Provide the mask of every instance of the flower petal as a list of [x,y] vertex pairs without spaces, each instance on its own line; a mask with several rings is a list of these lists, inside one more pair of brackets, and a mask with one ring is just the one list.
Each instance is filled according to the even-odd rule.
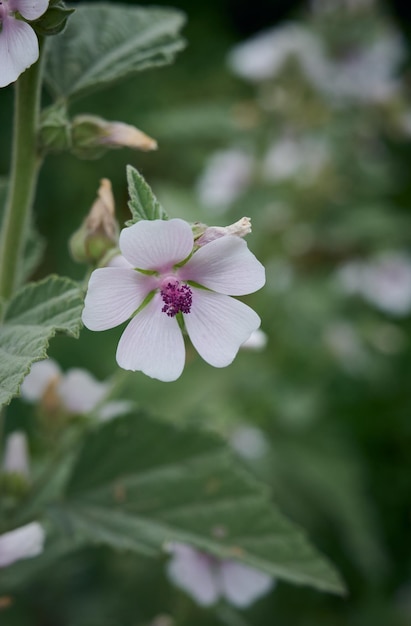
[[152,300],[132,319],[121,336],[116,355],[118,365],[126,370],[141,371],[151,377],[166,382],[173,381],[180,377],[183,370],[185,361],[185,351],[184,340],[176,318],[167,316],[161,309],[163,304],[160,294],[156,294]]
[[184,266],[177,272],[183,280],[191,280],[217,292],[228,295],[244,295],[259,290],[265,283],[265,269],[248,248],[246,242],[238,237],[231,235],[227,235],[213,241],[200,248]]
[[121,231],[119,242],[120,251],[134,267],[146,270],[167,271],[183,260],[193,251],[193,236],[191,228],[188,223],[180,219],[173,219],[168,221],[163,220],[141,221]]
[[184,316],[185,325],[191,341],[200,355],[206,362],[215,367],[225,367],[233,361],[241,345],[260,324],[260,318],[251,308],[239,301],[227,296],[193,288],[193,299],[190,313]]
[[0,535],[0,567],[5,567],[19,560],[36,556],[42,552],[45,536],[45,532],[42,526],[37,522],[33,522],[26,525],[22,526],[4,534]]
[[0,33],[0,87],[4,87],[17,80],[20,74],[34,63],[38,59],[39,53],[38,43],[36,35],[32,28],[26,23],[9,16],[5,16]]
[[59,365],[52,359],[46,359],[41,361],[33,363],[30,372],[26,377],[23,382],[20,389],[22,397],[29,402],[35,402],[39,401],[52,381],[56,379],[62,374]]
[[139,274],[133,269],[113,267],[100,268],[92,272],[89,283],[82,318],[83,322],[88,329],[98,331],[115,327],[129,318],[141,304],[153,287],[150,277]]
[[189,546],[181,544],[175,544],[173,547],[173,555],[167,566],[167,572],[170,579],[174,584],[184,590],[202,606],[208,606],[214,604],[218,599],[219,595],[218,582],[213,573],[212,561],[206,556]]
[[9,0],[8,4],[11,11],[18,11],[25,19],[29,20],[34,20],[40,17],[47,9],[49,4],[49,0]]
[[88,371],[78,368],[71,368],[63,377],[58,387],[58,393],[68,411],[74,414],[83,414],[92,411],[103,399],[107,395],[109,388],[109,384],[96,380]]
[[262,572],[251,567],[232,561],[224,561],[221,565],[221,583],[223,588],[223,592],[227,600],[237,607],[246,607],[253,603],[256,599],[270,590],[274,584],[273,578]]

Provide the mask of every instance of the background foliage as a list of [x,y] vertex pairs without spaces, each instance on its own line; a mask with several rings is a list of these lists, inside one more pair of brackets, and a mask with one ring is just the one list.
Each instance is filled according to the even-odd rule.
[[[226,62],[229,51],[253,31],[279,24],[281,3],[225,3],[216,1],[208,3],[174,2],[174,6],[186,10],[188,20],[184,35],[189,45],[173,65],[138,74],[107,89],[70,102],[69,114],[88,112],[134,124],[159,141],[159,151],[147,154],[125,151],[111,152],[98,161],[80,161],[66,153],[46,159],[36,200],[37,228],[47,241],[44,258],[31,278],[40,279],[54,272],[80,281],[86,269],[70,259],[66,243],[92,204],[100,177],[112,179],[120,224],[129,219],[126,167],[129,163],[141,172],[170,216],[225,226],[246,214],[252,218],[254,233],[247,238],[250,247],[267,267],[267,287],[246,299],[259,313],[269,342],[262,352],[242,351],[231,367],[215,371],[190,351],[187,368],[179,381],[165,385],[137,374],[125,374],[114,395],[126,397],[175,426],[200,427],[219,434],[239,450],[244,464],[267,486],[269,495],[292,520],[305,528],[313,544],[331,559],[347,582],[348,596],[343,598],[280,581],[272,592],[242,613],[225,604],[205,611],[169,583],[164,574],[164,558],[147,558],[128,550],[117,553],[105,546],[83,547],[81,535],[77,552],[66,553],[58,535],[68,500],[79,496],[75,481],[76,472],[91,473],[92,459],[80,459],[61,508],[50,511],[58,567],[43,562],[21,593],[17,567],[8,584],[17,586],[15,605],[0,614],[1,624],[59,624],[80,626],[122,624],[159,624],[160,613],[174,624],[257,626],[273,623],[283,626],[406,626],[411,620],[410,478],[411,400],[409,392],[411,305],[400,312],[359,287],[347,291],[343,278],[351,264],[375,263],[384,254],[398,254],[409,263],[411,190],[409,183],[410,138],[409,50],[404,39],[401,60],[393,70],[402,86],[384,101],[361,97],[331,96],[308,80],[296,58],[289,59],[283,70],[269,80],[253,84],[235,75]],[[301,5],[291,16],[320,39],[331,57],[340,58],[357,47],[401,29],[383,4],[346,1],[353,7],[322,13]],[[57,336],[49,352],[66,368],[81,365],[103,380],[116,373],[115,352],[119,331],[101,333],[81,332],[81,341]],[[246,156],[252,164],[235,195],[226,203],[213,203],[199,182],[214,153],[229,150]],[[264,175],[266,154],[281,140],[297,150],[299,159],[289,175]],[[35,455],[44,445],[31,430],[35,410],[15,399],[5,429],[23,428],[33,437]],[[0,150],[0,175],[7,175],[10,132],[3,123]],[[2,118],[12,119],[12,88],[0,92]],[[397,284],[398,273],[389,273],[388,284]],[[290,154],[283,151],[278,158],[281,164]],[[262,444],[250,448],[250,436]],[[261,517],[249,521],[258,527]]]

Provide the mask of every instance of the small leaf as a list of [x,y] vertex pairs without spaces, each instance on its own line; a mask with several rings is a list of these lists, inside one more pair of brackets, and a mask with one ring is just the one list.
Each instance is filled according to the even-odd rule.
[[52,276],[38,283],[32,283],[21,289],[6,306],[2,325],[0,325],[0,405],[9,403],[18,393],[20,385],[33,362],[45,358],[49,340],[58,332],[63,332],[74,337],[78,336],[81,325],[80,317],[83,304],[82,294],[78,285],[71,280]]
[[309,585],[325,591],[343,593],[345,588],[334,569],[309,543],[300,530],[286,519],[271,502],[267,492],[245,469],[220,440],[208,434],[179,428],[138,414],[125,416],[106,424],[88,435],[68,484],[63,502],[53,507],[54,519],[60,519],[62,526],[94,543],[106,544],[118,549],[127,549],[147,554],[160,552],[170,542],[176,541],[190,544],[224,559],[235,559],[289,582]]
[[128,205],[132,214],[132,219],[127,222],[127,227],[141,220],[154,220],[158,219],[167,220],[168,217],[165,211],[156,198],[151,189],[144,179],[134,167],[127,165],[127,172],[128,189],[130,198]]
[[155,7],[134,7],[113,3],[102,5],[81,4],[68,22],[67,28],[49,41],[45,79],[56,98],[71,98],[81,96],[95,89],[105,87],[131,75],[146,69],[171,63],[177,52],[185,47],[184,41],[179,34],[185,20],[184,14],[174,9]]

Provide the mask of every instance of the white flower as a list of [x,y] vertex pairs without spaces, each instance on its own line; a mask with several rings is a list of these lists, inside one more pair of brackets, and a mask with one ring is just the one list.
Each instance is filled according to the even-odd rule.
[[264,434],[260,429],[249,425],[243,425],[234,430],[230,437],[230,444],[236,452],[245,458],[251,460],[260,458],[268,452],[269,446]]
[[[47,397],[51,393],[57,404],[70,414],[86,414],[95,410],[109,393],[110,387],[109,383],[96,380],[89,372],[80,368],[71,368],[64,375],[57,363],[50,358],[33,364],[30,372],[23,381],[21,388],[21,394],[24,399],[33,403],[43,401],[47,404]],[[97,415],[103,420],[115,417],[125,412],[131,408],[131,403],[127,401],[112,401],[104,404],[98,408]]]
[[3,471],[6,473],[16,473],[28,478],[30,473],[29,466],[29,459],[27,442],[27,438],[24,432],[16,431],[7,436],[3,461]]
[[387,34],[369,44],[353,50],[346,58],[329,62],[328,78],[324,80],[318,80],[317,85],[323,92],[336,98],[351,99],[360,102],[383,102],[393,97],[399,88],[400,82],[396,74],[404,55],[404,45],[398,34]]
[[293,178],[300,184],[309,183],[318,175],[327,163],[329,156],[329,152],[326,143],[317,139],[307,137],[302,139],[294,139],[290,137],[282,137],[277,141],[273,142],[268,149],[263,162],[263,178],[270,182],[275,182]]
[[301,67],[309,79],[314,80],[325,75],[327,71],[327,65],[324,53],[319,40],[304,27],[296,23],[290,22],[279,28],[275,28],[264,31],[256,35],[247,41],[233,48],[228,57],[228,64],[232,71],[241,77],[254,82],[270,79],[278,75],[287,61],[291,58],[297,59]]
[[17,80],[21,73],[37,61],[39,54],[39,48],[36,34],[29,24],[16,17],[17,12],[26,20],[31,21],[40,17],[46,10],[49,4],[49,0],[1,0],[0,5],[0,87],[4,87]]
[[185,359],[185,345],[179,322],[183,322],[193,345],[205,361],[215,367],[225,367],[233,361],[241,345],[260,324],[260,318],[250,307],[229,296],[251,294],[265,284],[265,269],[249,250],[244,240],[234,235],[223,236],[194,251],[193,233],[189,224],[180,219],[141,221],[121,231],[119,246],[124,257],[129,263],[129,267],[106,267],[95,270],[91,275],[83,313],[83,322],[88,329],[99,331],[114,327],[132,318],[121,337],[116,356],[119,366],[134,371],[142,371],[147,375],[163,381],[175,381],[183,371]]
[[338,282],[347,293],[360,295],[366,300],[378,308],[385,312],[399,317],[407,315],[411,312],[411,258],[407,254],[399,252],[385,252],[369,262],[353,261],[345,264],[338,270],[337,277]]
[[37,522],[33,522],[0,535],[0,567],[6,567],[19,560],[34,557],[42,553],[45,539],[45,532],[42,526]]
[[266,333],[260,329],[256,329],[250,336],[241,346],[241,349],[244,349],[256,351],[261,351],[266,347],[268,339]]
[[248,606],[261,596],[268,592],[275,585],[272,577],[258,570],[231,560],[221,560],[196,550],[188,545],[174,543],[172,547],[173,555],[168,564],[167,571],[170,580],[176,585],[185,591],[202,606],[209,606],[215,603],[221,598],[238,607],[243,608]]
[[249,184],[252,172],[252,159],[249,154],[241,150],[232,148],[234,149],[223,150],[215,152],[210,158],[200,178],[197,183],[197,192],[201,203],[211,209],[223,211],[231,205],[245,190]]

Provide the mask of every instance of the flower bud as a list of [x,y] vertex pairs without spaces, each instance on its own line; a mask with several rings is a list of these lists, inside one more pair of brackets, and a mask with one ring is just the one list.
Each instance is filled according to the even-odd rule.
[[79,229],[72,236],[69,243],[71,254],[76,261],[97,264],[109,251],[117,246],[118,238],[118,225],[115,218],[114,199],[112,192],[111,182],[105,178],[101,180],[97,198],[92,206],[91,210]]
[[65,104],[58,103],[49,107],[43,111],[40,124],[39,138],[41,149],[44,151],[58,152],[69,149],[71,145],[71,127],[70,122],[67,117],[67,112]]
[[108,121],[96,116],[83,114],[75,117],[72,123],[72,152],[79,158],[93,159],[98,158],[109,149],[114,149],[123,147],[127,147],[144,151],[149,151],[157,148],[157,142],[153,139],[135,127],[121,122],[112,121]]
[[244,217],[233,224],[226,227],[217,227],[219,226],[206,227],[205,229],[196,240],[196,245],[201,246],[205,245],[218,238],[228,235],[233,235],[241,237],[244,237],[251,232],[251,221],[249,217]]
[[24,432],[16,431],[7,436],[3,461],[3,472],[10,474],[18,474],[23,477],[28,478],[30,474],[29,465],[29,459],[27,442],[27,438]]

